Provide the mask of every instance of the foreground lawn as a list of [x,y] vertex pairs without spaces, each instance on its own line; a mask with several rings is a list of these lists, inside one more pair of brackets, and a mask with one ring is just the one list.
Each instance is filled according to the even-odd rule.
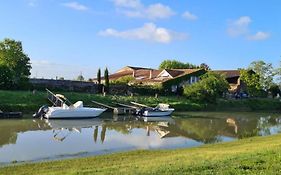
[[281,134],[277,135],[264,137],[256,137],[232,142],[209,145],[205,145],[200,147],[188,149],[157,151],[137,151],[92,157],[57,161],[18,165],[6,167],[0,169],[0,174],[57,174],[281,174]]

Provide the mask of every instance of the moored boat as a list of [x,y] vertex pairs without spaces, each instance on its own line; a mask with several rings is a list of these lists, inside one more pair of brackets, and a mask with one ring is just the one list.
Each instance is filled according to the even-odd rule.
[[137,111],[137,115],[148,117],[153,117],[170,116],[174,111],[174,109],[173,108],[169,108],[169,105],[167,104],[158,104],[155,108],[149,107],[144,107],[140,109]]
[[54,95],[51,91],[47,90],[48,99],[53,103],[52,107],[45,106],[47,105],[42,106],[36,114],[34,114],[34,117],[43,117],[49,119],[71,119],[88,118],[92,118],[97,117],[107,110],[102,108],[98,108],[84,107],[84,106],[82,101],[78,101],[74,104],[73,104],[66,98],[63,95],[59,94]]
[[106,109],[98,108],[96,108],[84,107],[82,101],[79,101],[74,104],[75,105],[69,106],[68,106],[65,104],[64,103],[62,107],[48,107],[48,112],[43,116],[48,119],[59,119],[66,118],[70,119],[81,118],[93,118],[98,116],[102,114]]

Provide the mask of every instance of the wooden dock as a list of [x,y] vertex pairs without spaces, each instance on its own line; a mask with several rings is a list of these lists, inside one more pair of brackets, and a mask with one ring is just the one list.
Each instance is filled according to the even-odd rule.
[[7,119],[8,118],[19,118],[23,117],[23,116],[22,112],[2,112],[0,109],[0,119],[3,118]]
[[133,106],[117,103],[116,104],[120,106],[121,106],[123,107],[118,107],[112,106],[105,104],[95,101],[91,101],[95,104],[99,106],[107,108],[112,110],[113,112],[113,114],[120,115],[131,114],[135,114],[137,109],[138,108],[133,107]]

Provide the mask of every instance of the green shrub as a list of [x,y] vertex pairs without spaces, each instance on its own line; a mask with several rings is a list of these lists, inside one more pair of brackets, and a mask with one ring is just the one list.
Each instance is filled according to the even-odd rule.
[[191,85],[188,85],[184,87],[184,95],[190,99],[198,101],[207,102],[215,102],[217,98],[222,96],[224,92],[228,91],[229,86],[228,82],[226,80],[222,75],[210,72],[208,72],[208,73],[202,76],[200,81]]

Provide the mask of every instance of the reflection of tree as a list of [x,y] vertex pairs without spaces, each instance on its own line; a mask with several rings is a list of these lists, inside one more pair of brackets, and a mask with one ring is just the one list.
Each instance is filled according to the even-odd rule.
[[95,126],[94,133],[93,138],[94,136],[94,142],[96,143],[97,142],[98,132],[98,126]]
[[176,128],[178,128],[182,131],[182,135],[189,138],[205,143],[213,143],[221,141],[221,140],[220,136],[219,138],[220,132],[226,128],[225,120],[216,119],[200,118],[192,118],[188,119],[177,119],[176,122]]
[[101,135],[101,139],[102,143],[104,142],[106,133],[106,126],[104,125],[102,125]]
[[18,120],[1,120],[0,125],[0,147],[7,144],[15,144],[17,139],[17,134],[21,132],[31,131],[42,130],[46,130],[50,128],[50,127],[46,125],[43,121],[37,120],[34,122],[31,120],[30,119],[20,120],[16,119]]

